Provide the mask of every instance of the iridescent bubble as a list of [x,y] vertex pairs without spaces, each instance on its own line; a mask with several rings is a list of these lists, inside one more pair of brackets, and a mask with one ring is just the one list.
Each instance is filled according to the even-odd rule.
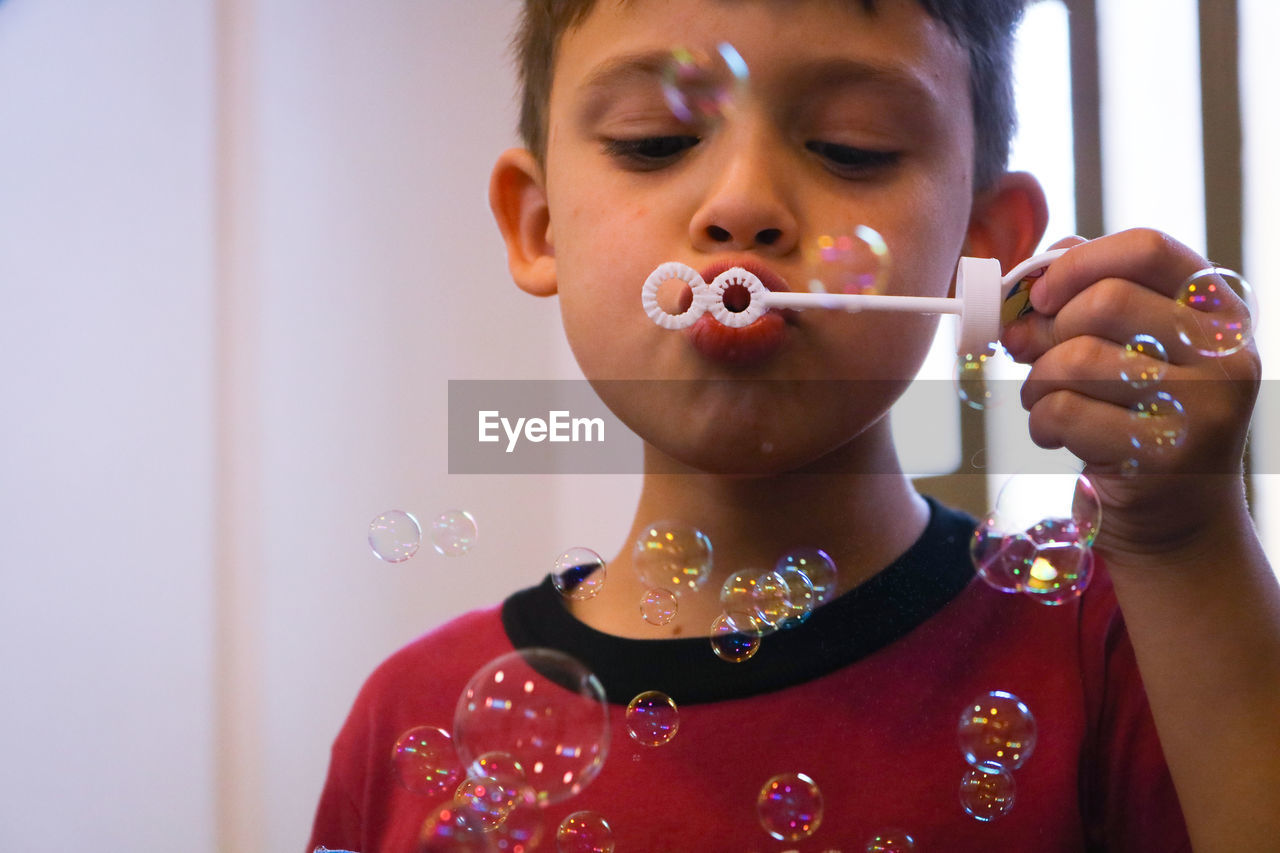
[[775,570],[780,572],[797,571],[805,575],[812,585],[816,606],[828,603],[837,595],[838,571],[833,559],[822,549],[810,546],[802,546],[788,550],[776,563]]
[[797,841],[809,837],[818,829],[823,817],[823,795],[812,778],[802,773],[778,774],[769,779],[760,790],[757,800],[757,811],[761,826],[770,836],[779,841]]
[[606,577],[605,560],[596,552],[586,547],[573,547],[560,554],[555,561],[551,577],[554,587],[564,598],[572,600],[585,600],[595,597],[603,587]]
[[629,703],[626,710],[626,721],[628,732],[632,739],[646,746],[655,747],[663,745],[671,741],[679,727],[679,712],[675,702],[667,695],[659,691],[645,691],[634,697]]
[[804,574],[790,570],[783,572],[776,570],[762,573],[757,581],[753,593],[754,612],[767,627],[774,628],[794,627],[806,619],[812,613],[815,603],[812,584]]
[[474,775],[462,785],[479,783],[484,789],[471,788],[469,792],[460,785],[456,799],[468,801],[472,810],[481,820],[496,850],[500,851],[530,849],[540,840],[543,829],[541,813],[536,794],[528,783],[522,766],[509,753],[493,752],[478,757],[471,766]]
[[669,590],[661,588],[648,589],[642,598],[640,605],[641,614],[645,621],[656,626],[666,625],[674,619],[678,611],[678,600],[675,594]]
[[755,655],[760,646],[763,633],[763,627],[757,617],[745,611],[737,610],[716,616],[711,626],[710,637],[711,646],[714,653],[723,660],[733,663],[741,663]]
[[864,849],[866,853],[910,853],[916,849],[913,837],[905,831],[898,829],[886,829],[878,832],[867,842]]
[[1017,593],[1024,589],[1027,574],[1035,557],[1035,547],[1023,533],[1006,534],[989,515],[975,530],[970,543],[970,555],[979,576],[989,586],[1004,593]]
[[465,804],[478,818],[487,832],[502,824],[513,805],[513,801],[501,784],[495,778],[485,777],[465,777],[455,792],[454,800],[460,804]]
[[646,587],[667,589],[679,595],[687,591],[697,592],[710,574],[713,560],[711,542],[703,532],[692,526],[675,522],[661,522],[645,527],[635,542],[633,553],[633,566],[637,575]]
[[421,541],[421,528],[418,521],[412,514],[399,510],[391,510],[375,517],[370,523],[368,537],[369,544],[375,556],[387,562],[397,563],[409,559],[418,551]]
[[1257,314],[1253,291],[1247,281],[1236,272],[1218,267],[1210,267],[1196,272],[1184,282],[1175,298],[1179,307],[1174,316],[1176,329],[1180,341],[1204,356],[1219,357],[1231,355],[1248,345],[1253,340]]
[[505,753],[522,767],[540,805],[555,803],[577,794],[597,776],[607,756],[609,745],[608,708],[600,681],[576,659],[553,649],[525,648],[502,655],[481,668],[465,686],[455,711],[454,734],[460,759],[473,777],[488,775],[478,763],[481,757],[496,752]]
[[971,768],[962,779],[959,792],[961,806],[967,814],[979,821],[990,822],[1006,814],[1014,804],[1016,789],[1013,775],[1007,770],[1002,769],[994,772],[985,771],[979,768]]
[[826,234],[819,236],[805,251],[809,289],[813,293],[857,294],[880,294],[884,292],[891,265],[889,249],[880,234],[868,226],[858,224],[850,233]]
[[461,510],[450,510],[441,514],[433,521],[430,538],[433,546],[438,553],[445,556],[460,556],[466,554],[475,543],[477,538],[477,527],[475,519],[469,512]]
[[958,396],[962,403],[976,410],[984,410],[993,405],[994,396],[984,377],[984,368],[991,356],[990,353],[967,353],[957,358],[955,373],[955,383]]
[[419,726],[407,730],[397,739],[391,754],[392,769],[400,785],[412,793],[430,796],[443,795],[453,790],[462,774],[461,765],[453,741],[448,732],[433,726]]
[[1101,505],[1091,481],[1084,475],[1065,470],[1061,473],[1020,474],[1009,478],[1000,491],[995,507],[976,529],[969,550],[979,575],[991,586],[1005,592],[1026,592],[1041,604],[1059,604],[1083,592],[1091,577],[1092,562],[1091,547],[1101,525]]
[[1160,455],[1182,444],[1187,434],[1187,418],[1182,404],[1167,391],[1156,391],[1150,399],[1135,404],[1131,410],[1131,445],[1140,456],[1147,454]]
[[712,52],[681,47],[675,48],[661,71],[661,85],[664,98],[673,115],[682,122],[694,125],[710,124],[722,119],[744,95],[749,75],[746,63],[733,46],[723,42]]
[[1091,547],[1083,541],[1079,531],[1070,519],[1044,519],[1027,532],[1027,538],[1036,546],[1035,554],[1027,573],[1023,591],[1039,604],[1058,605],[1080,596],[1091,582],[1094,561]]
[[567,816],[557,829],[557,848],[560,853],[612,853],[615,847],[612,829],[603,817],[592,811],[578,811]]
[[451,802],[436,809],[424,823],[419,835],[417,853],[492,853],[495,849],[486,833],[483,821],[466,803]]
[[959,747],[967,762],[974,767],[990,772],[1018,769],[1033,752],[1037,737],[1037,725],[1027,705],[1015,695],[1005,691],[992,691],[973,700],[961,713],[957,733]]
[[720,590],[720,600],[726,611],[735,610],[751,610],[754,606],[755,589],[763,572],[757,569],[750,569],[733,573],[727,577]]
[[1135,389],[1142,389],[1150,387],[1160,382],[1168,368],[1168,354],[1159,340],[1149,334],[1137,334],[1127,342],[1122,358],[1121,379]]

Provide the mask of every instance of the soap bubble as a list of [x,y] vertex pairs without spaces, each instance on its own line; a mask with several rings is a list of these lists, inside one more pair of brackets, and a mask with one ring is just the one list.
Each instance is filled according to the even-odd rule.
[[858,225],[849,233],[820,235],[804,253],[807,269],[809,292],[843,294],[879,294],[884,292],[891,264],[889,250],[881,235],[870,227]]
[[804,574],[793,570],[763,572],[757,580],[753,593],[754,612],[767,627],[774,628],[787,628],[796,626],[808,618],[816,605],[812,584]]
[[759,648],[763,634],[763,627],[758,618],[751,613],[740,610],[734,610],[717,616],[712,622],[710,641],[713,652],[723,660],[733,663],[741,663],[755,655]]
[[836,596],[838,573],[836,565],[830,555],[820,548],[809,546],[802,546],[788,550],[776,563],[775,570],[779,572],[798,571],[808,578],[812,586],[816,606],[828,603]]
[[720,120],[744,94],[749,75],[746,63],[732,45],[721,43],[713,53],[681,47],[674,49],[661,71],[661,85],[664,98],[673,115],[682,122],[694,125],[706,125]]
[[452,740],[448,732],[433,726],[418,726],[405,731],[397,740],[392,750],[391,761],[394,774],[401,786],[412,793],[430,796],[436,796],[452,791],[461,775],[461,765]]
[[866,853],[910,853],[916,849],[913,837],[903,830],[897,829],[886,829],[878,832],[867,842],[864,849]]
[[465,803],[452,802],[438,808],[424,823],[419,835],[417,853],[493,853],[496,849],[487,835],[483,820]]
[[960,787],[960,803],[965,812],[978,821],[990,822],[1006,814],[1013,807],[1016,791],[1014,777],[1009,771],[1003,769],[993,772],[977,768],[971,768],[962,779]]
[[585,600],[595,597],[603,587],[606,577],[605,560],[593,550],[583,547],[573,547],[560,554],[556,559],[551,577],[554,587],[564,598],[572,600]]
[[454,799],[459,804],[466,805],[481,823],[485,831],[495,828],[504,821],[513,804],[502,785],[495,778],[485,777],[465,777],[455,792]]
[[467,553],[476,542],[477,534],[477,527],[475,519],[469,512],[461,510],[449,510],[439,515],[433,522],[431,532],[431,543],[438,553],[445,556],[460,556]]
[[473,813],[481,822],[497,850],[515,849],[517,844],[536,844],[542,833],[542,822],[536,794],[527,782],[524,771],[519,762],[507,753],[493,752],[481,756],[472,763],[473,775],[462,782],[455,795],[455,800],[467,804]]
[[679,712],[675,702],[667,695],[659,691],[645,691],[634,697],[629,703],[626,710],[626,721],[628,732],[632,739],[646,746],[655,747],[668,743],[675,735],[679,727]]
[[577,794],[596,777],[603,765],[609,749],[608,711],[603,688],[595,676],[574,658],[549,648],[524,648],[502,655],[481,668],[465,686],[455,711],[454,732],[459,756],[473,777],[488,775],[478,763],[481,757],[494,752],[506,753],[522,767],[540,805],[555,803]]
[[603,817],[593,811],[578,811],[567,816],[557,829],[557,848],[560,853],[612,853],[615,847],[612,829]]
[[984,375],[985,366],[993,354],[987,351],[978,353],[967,353],[957,358],[954,377],[957,394],[962,403],[975,410],[984,410],[993,405],[994,397]]
[[823,795],[812,778],[802,773],[778,774],[769,779],[760,790],[757,800],[757,811],[761,826],[770,836],[779,841],[797,841],[809,837],[818,829],[823,817]]
[[1122,358],[1121,379],[1135,389],[1143,389],[1156,385],[1163,377],[1168,367],[1168,354],[1159,340],[1149,334],[1137,334],[1125,344],[1125,350]]
[[1161,454],[1182,444],[1187,434],[1187,421],[1184,408],[1180,402],[1166,391],[1158,391],[1149,399],[1136,403],[1131,410],[1131,432],[1130,441],[1135,451]]
[[754,607],[755,589],[763,572],[757,569],[751,569],[732,573],[727,577],[720,590],[720,600],[726,611],[733,610],[749,610]]
[[642,598],[640,608],[642,616],[647,623],[657,626],[666,625],[674,619],[678,611],[678,600],[675,594],[669,590],[661,588],[652,588],[647,591]]
[[1175,313],[1175,325],[1180,341],[1204,356],[1219,357],[1231,355],[1248,345],[1253,338],[1257,311],[1252,289],[1244,278],[1233,271],[1216,266],[1197,271],[1184,282],[1175,298],[1180,307]]
[[703,532],[692,526],[675,522],[661,522],[645,527],[636,540],[633,551],[633,565],[637,575],[647,587],[668,589],[678,595],[688,591],[696,592],[710,575],[713,559],[711,542]]
[[375,517],[370,523],[368,537],[369,544],[375,556],[387,562],[397,563],[410,559],[419,550],[421,539],[421,528],[418,521],[412,514],[399,510],[391,510]]
[[1059,604],[1081,593],[1091,580],[1092,560],[1091,547],[1101,525],[1101,506],[1093,485],[1085,475],[1065,471],[1061,473],[1020,474],[1009,478],[1001,489],[994,508],[976,528],[970,543],[970,554],[979,576],[989,585],[1003,592],[1026,592],[1043,604]]
[[992,691],[973,700],[961,713],[957,733],[959,747],[967,762],[974,767],[990,772],[1018,769],[1032,753],[1037,739],[1037,725],[1027,705],[1015,695],[1005,691]]
[[1027,537],[1035,546],[1036,550],[1030,566],[1027,570],[1023,591],[1039,604],[1059,605],[1079,596],[1092,580],[1093,554],[1091,546],[1081,541],[1079,532],[1074,523],[1064,519],[1045,519],[1028,531]]

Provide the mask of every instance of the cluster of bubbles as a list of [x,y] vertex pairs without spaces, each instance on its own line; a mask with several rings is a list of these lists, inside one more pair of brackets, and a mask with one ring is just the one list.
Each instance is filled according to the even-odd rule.
[[[1060,605],[1081,595],[1091,581],[1094,562],[1092,545],[1101,526],[1101,506],[1092,483],[1084,474],[1021,474],[1010,478],[1001,489],[994,508],[977,526],[970,542],[970,554],[978,574],[990,586],[1000,592],[1025,594],[1041,605]],[[1044,505],[1026,500],[1029,493],[1047,496],[1059,495],[1058,511],[1046,517],[1039,517]]]
[[994,691],[974,699],[961,713],[957,731],[958,746],[969,768],[960,783],[960,802],[965,812],[975,819],[984,822],[992,821],[1004,815],[1013,807],[1016,789],[1012,772],[1022,766],[1034,749],[1037,736],[1036,722],[1026,704],[1016,696],[1006,691]]
[[[403,510],[393,509],[376,516],[369,524],[368,543],[374,555],[387,562],[396,563],[407,561],[419,551],[422,539],[422,526],[414,515]],[[443,512],[432,521],[429,532],[429,540],[434,550],[440,555],[453,557],[465,555],[474,545],[477,539],[476,519],[467,511],[454,509]]]

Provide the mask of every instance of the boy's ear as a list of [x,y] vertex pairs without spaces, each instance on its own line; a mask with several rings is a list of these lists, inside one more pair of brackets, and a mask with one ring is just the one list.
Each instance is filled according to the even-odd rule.
[[1035,177],[1025,172],[1007,172],[990,188],[977,195],[974,202],[964,250],[966,256],[998,259],[1003,270],[1007,271],[1033,254],[1044,234],[1048,220],[1047,203],[1043,189]]
[[490,207],[506,244],[509,270],[515,283],[526,292],[539,296],[555,295],[557,289],[554,254],[549,210],[542,171],[532,153],[525,149],[512,148],[500,155],[492,171],[489,190]]

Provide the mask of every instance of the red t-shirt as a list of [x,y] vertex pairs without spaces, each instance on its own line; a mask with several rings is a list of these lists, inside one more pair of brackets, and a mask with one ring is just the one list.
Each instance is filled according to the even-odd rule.
[[[390,766],[391,749],[403,731],[424,724],[451,731],[458,697],[477,669],[517,647],[550,647],[569,653],[597,674],[610,700],[611,750],[598,776],[577,796],[544,809],[542,849],[555,850],[555,829],[570,812],[591,809],[610,823],[618,851],[861,851],[876,832],[895,827],[910,833],[919,851],[1179,851],[1191,848],[1112,587],[1101,565],[1084,596],[1055,608],[993,590],[974,577],[967,550],[973,520],[933,503],[929,528],[907,552],[868,582],[820,608],[802,625],[766,636],[756,656],[736,665],[714,656],[706,639],[632,640],[599,633],[572,618],[549,582],[514,595],[501,607],[467,614],[406,646],[381,665],[365,684],[333,747],[331,764],[310,844],[360,852],[413,851],[423,822],[444,803],[400,788]],[[1013,773],[1017,795],[1008,814],[984,824],[960,807],[959,784],[968,767],[957,744],[957,721],[969,702],[995,689],[1011,692],[1027,703],[1039,727],[1032,755]],[[755,804],[762,785],[775,774],[799,772],[812,778],[823,794],[824,816],[814,835],[799,841],[777,842],[761,827]],[[622,713],[628,700],[644,690],[661,690],[678,703],[681,726],[672,741],[657,748],[630,740]]]

